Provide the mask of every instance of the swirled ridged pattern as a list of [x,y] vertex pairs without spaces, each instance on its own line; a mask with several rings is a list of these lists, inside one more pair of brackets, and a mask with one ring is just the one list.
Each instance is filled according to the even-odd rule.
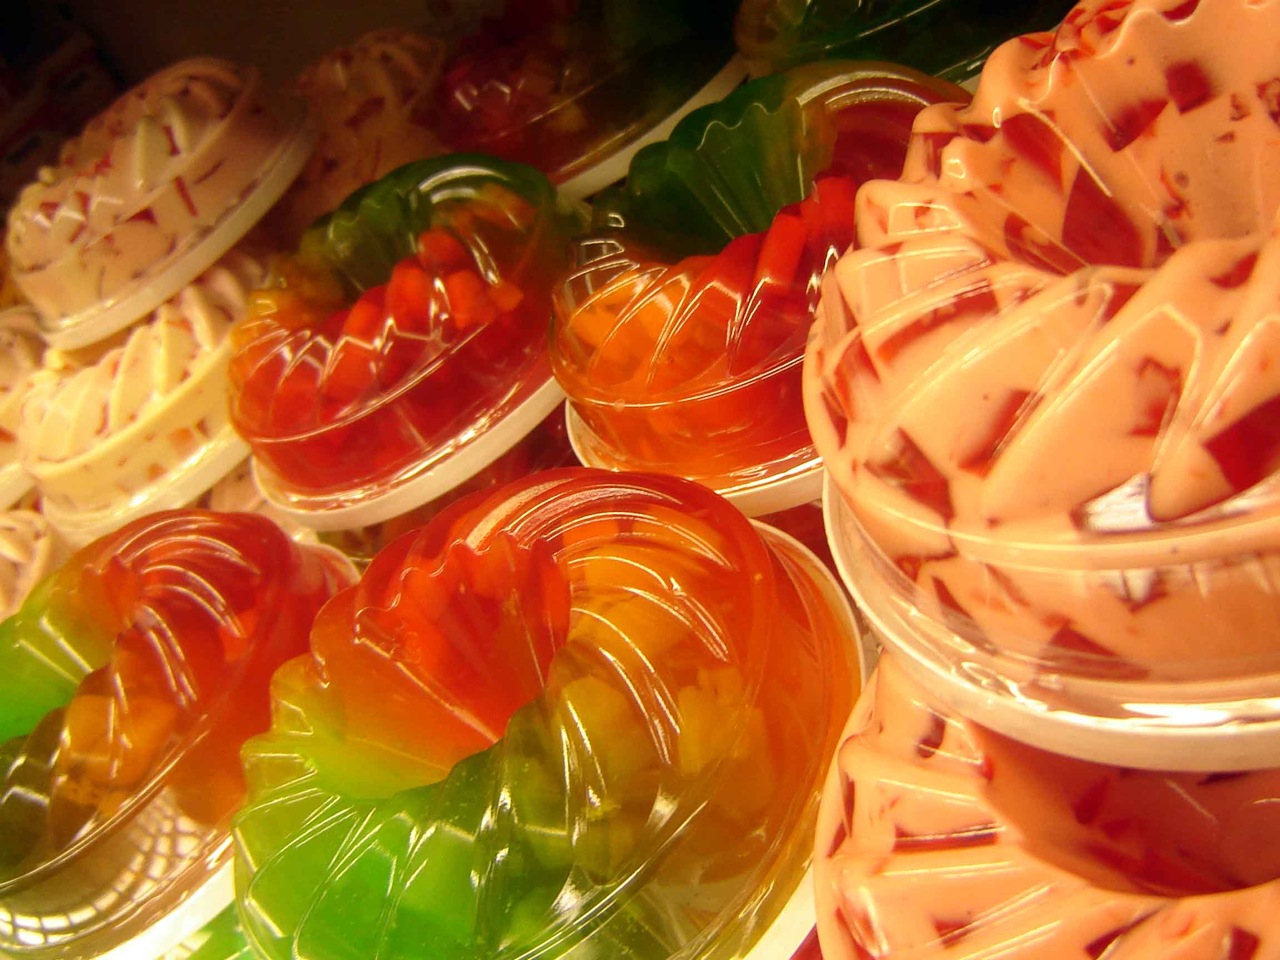
[[1280,31],[1280,2],[1142,0],[1134,3],[1085,2],[1056,31],[1013,40],[991,56],[971,108],[933,107],[918,116],[902,181],[869,183],[859,195],[858,232],[862,245],[827,274],[806,369],[806,407],[818,450],[870,536],[912,588],[951,614],[971,617],[974,644],[995,643],[1034,663],[1111,677],[1198,678],[1275,670],[1280,564],[1265,528],[1280,510],[1274,487],[1280,456],[1280,338],[1276,324],[1280,147],[1277,65],[1269,45],[1238,42]]
[[1280,903],[1280,826],[1275,810],[1280,771],[1239,774],[1172,774],[1130,770],[1065,759],[1002,739],[949,712],[904,674],[895,657],[885,656],[847,727],[824,793],[816,844],[819,935],[825,960],[975,960],[997,956],[1014,960],[1150,960],[1272,960],[1280,955],[1275,919]]
[[288,663],[276,676],[273,730],[245,750],[251,795],[236,824],[238,896],[250,941],[268,957],[474,958],[601,956],[632,958],[737,957],[775,913],[803,869],[810,786],[824,769],[837,703],[850,701],[850,638],[806,586],[800,570],[771,550],[741,515],[706,490],[676,479],[566,470],[545,472],[458,505],[379,553],[358,586],[334,598],[315,623],[311,656]]

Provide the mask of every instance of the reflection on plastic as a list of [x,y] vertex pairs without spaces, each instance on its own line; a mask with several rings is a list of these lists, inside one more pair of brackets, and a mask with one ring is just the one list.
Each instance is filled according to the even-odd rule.
[[251,943],[268,957],[435,957],[725,958],[739,956],[784,905],[805,868],[815,798],[840,721],[832,712],[852,701],[858,657],[849,623],[829,607],[814,577],[816,565],[767,530],[762,536],[733,508],[705,489],[678,479],[563,469],[547,472],[463,501],[377,555],[359,584],[335,598],[317,618],[311,652],[277,673],[273,730],[245,748],[251,796],[236,824],[238,896]]
[[553,187],[533,169],[477,156],[452,155],[408,165],[356,194],[304,236],[299,254],[280,263],[268,287],[254,298],[248,318],[233,330],[231,417],[235,428],[251,444],[271,497],[309,508],[353,503],[377,495],[426,470],[496,422],[550,379],[544,345],[552,279],[566,268],[574,219],[558,207]]
[[326,555],[298,546],[268,521],[256,516],[180,511],[149,516],[82,550],[35,590],[17,614],[0,624],[0,647],[6,666],[0,685],[0,947],[33,950],[75,942],[88,953],[111,944],[93,937],[127,939],[130,924],[166,906],[217,863],[226,846],[226,819],[244,794],[239,745],[269,725],[267,685],[274,668],[303,649],[315,612],[346,576]]
[[818,921],[823,953],[828,960],[1008,957],[1012,960],[1172,957],[1189,960],[1275,956],[1274,919],[1280,885],[1280,770],[1228,775],[1136,771],[1063,758],[999,737],[956,717],[907,679],[892,655],[885,655],[850,720],[824,792],[816,843]]
[[824,57],[892,60],[958,83],[976,75],[985,59],[998,44],[1018,33],[1053,28],[1070,7],[1068,0],[990,0],[981,4],[940,0],[743,0],[734,22],[737,46],[757,75]]
[[552,365],[583,425],[582,445],[595,465],[666,472],[698,479],[722,491],[803,469],[816,459],[803,418],[799,365],[823,270],[853,243],[853,199],[859,182],[894,175],[901,169],[913,116],[924,104],[968,97],[960,89],[887,65],[823,64],[754,82],[682,121],[666,142],[645,148],[634,159],[625,189],[601,202],[597,222],[611,227],[579,245],[583,266],[559,285],[552,345]]
[[980,654],[999,653],[1024,682],[1039,675],[1123,682],[1233,680],[1280,670],[1275,634],[1280,618],[1280,558],[1275,539],[1277,348],[1271,309],[1277,283],[1274,217],[1280,197],[1271,168],[1280,148],[1274,114],[1275,65],[1269,53],[1235,40],[1280,30],[1280,5],[1145,0],[1131,4],[1089,3],[1076,8],[1055,35],[1037,34],[1002,46],[990,59],[971,108],[933,107],[920,114],[902,181],[870,183],[859,195],[858,230],[865,244],[827,274],[806,368],[806,408],[816,444],[905,605],[930,611]]

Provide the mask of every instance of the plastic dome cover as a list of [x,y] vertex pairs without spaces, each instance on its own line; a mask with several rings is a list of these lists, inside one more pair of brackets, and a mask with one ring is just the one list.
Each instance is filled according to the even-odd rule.
[[719,103],[701,108],[681,121],[667,141],[645,147],[634,159],[625,186],[597,200],[595,231],[578,245],[580,265],[557,288],[551,350],[553,368],[581,425],[578,443],[594,466],[666,472],[689,477],[725,492],[814,467],[816,459],[804,420],[800,391],[800,364],[821,274],[853,241],[853,197],[860,182],[900,172],[913,115],[925,104],[968,97],[961,89],[888,64],[827,63],[812,65],[749,83]]
[[575,469],[549,471],[461,502],[377,555],[359,584],[327,604],[316,623],[310,652],[276,674],[273,730],[245,748],[251,796],[236,824],[238,898],[249,941],[266,957],[470,958],[571,957],[587,951],[621,959],[739,957],[776,915],[806,870],[816,796],[838,727],[852,702],[858,669],[856,630],[818,564],[702,487],[674,478]]

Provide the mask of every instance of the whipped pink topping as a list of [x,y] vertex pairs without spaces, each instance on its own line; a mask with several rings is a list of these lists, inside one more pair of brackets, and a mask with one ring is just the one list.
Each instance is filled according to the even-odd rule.
[[300,234],[314,219],[336,207],[349,193],[407,162],[440,153],[441,145],[425,121],[425,105],[438,86],[446,50],[444,42],[405,30],[374,30],[351,45],[335,50],[304,70],[295,83],[295,92],[309,104],[320,129],[315,149],[301,175],[282,202],[281,214],[291,234]]
[[1280,294],[1280,63],[1267,39],[1280,34],[1280,4],[1221,0],[1096,1],[1078,5],[1056,34],[1022,37],[1001,47],[989,60],[971,107],[934,106],[919,114],[902,180],[870,183],[858,195],[859,250],[846,255],[826,277],[806,367],[806,409],[817,447],[867,533],[903,577],[949,613],[965,615],[985,641],[1059,668],[1063,657],[1095,658],[1102,673],[1141,675],[1163,661],[1215,661],[1219,675],[1275,660],[1274,624],[1280,621],[1279,560],[1265,525],[1280,518],[1274,475],[1280,464],[1280,331],[1273,306]]
[[815,871],[819,934],[825,960],[992,960],[1273,960],[1280,955],[1275,918],[1280,903],[1280,820],[1275,799],[1280,790],[1280,770],[1224,775],[1139,772],[1058,758],[999,738],[949,713],[907,677],[892,656],[885,657],[844,733],[824,794],[816,837]]
[[77,510],[109,504],[111,499],[134,493],[213,441],[226,427],[225,377],[229,348],[226,338],[231,325],[244,314],[250,292],[265,278],[265,268],[256,258],[235,249],[146,320],[128,329],[108,344],[77,353],[48,350],[42,369],[34,375],[23,410],[20,438],[25,462],[44,493]]
[[65,145],[57,165],[41,169],[38,179],[23,190],[9,216],[6,242],[15,281],[46,319],[58,320],[120,295],[180,254],[196,235],[227,215],[252,188],[283,140],[281,124],[263,105],[257,71],[220,60],[200,59],[175,64],[128,92]]

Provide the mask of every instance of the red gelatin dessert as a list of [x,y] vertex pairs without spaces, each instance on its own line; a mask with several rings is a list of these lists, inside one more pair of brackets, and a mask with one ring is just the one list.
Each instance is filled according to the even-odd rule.
[[1273,960],[1280,955],[1275,922],[1280,890],[1280,768],[1239,773],[1143,771],[1076,760],[1028,747],[958,717],[905,674],[894,655],[885,655],[850,720],[824,792],[816,840],[818,926],[826,960],[973,960],[998,956],[1012,960],[1166,960]]
[[228,820],[245,792],[239,750],[246,738],[269,727],[268,685],[275,668],[304,649],[314,614],[349,575],[330,553],[297,545],[264,517],[177,510],[148,516],[84,548],[34,590],[18,612],[0,624],[0,650],[6,665],[0,689],[0,943],[5,950],[97,953],[129,938],[177,903],[229,857]]
[[[430,955],[437,959],[600,956],[651,960],[685,957],[741,957],[779,917],[806,871],[818,790],[858,677],[858,636],[835,583],[812,557],[697,484],[669,477],[573,469],[548,471],[464,500],[377,554],[359,584],[333,598],[317,619],[310,652],[276,674],[273,730],[245,748],[251,795],[236,824],[239,905],[249,941],[262,956],[392,960]],[[790,932],[787,957],[811,930],[812,908]]]
[[[357,194],[305,235],[298,255],[281,261],[267,287],[254,298],[248,318],[233,330],[231,418],[236,429],[252,446],[260,484],[268,499],[295,511],[317,513],[390,500],[519,409],[535,423],[560,401],[550,377],[545,345],[551,283],[568,265],[574,218],[559,206],[552,186],[533,169],[480,157],[453,155],[406,166]],[[431,497],[426,494],[413,503],[398,502],[362,522],[381,521]]]
[[826,275],[805,369],[806,409],[815,441],[877,567],[868,591],[887,581],[885,616],[932,619],[937,663],[977,662],[1048,705],[1179,727],[1193,720],[1141,704],[1224,703],[1234,719],[1275,723],[1274,678],[1280,671],[1280,546],[1275,535],[1280,436],[1274,426],[1280,376],[1280,342],[1276,330],[1280,140],[1276,122],[1276,65],[1269,39],[1280,32],[1280,5],[1229,0],[1142,0],[1130,3],[1088,2],[1076,7],[1056,33],[1029,35],[1002,46],[988,62],[971,107],[931,107],[918,116],[902,179],[867,184],[858,197],[858,248]]
[[634,159],[625,189],[600,204],[598,223],[610,226],[579,245],[585,264],[558,288],[552,346],[554,372],[569,396],[580,450],[594,466],[667,472],[693,478],[723,492],[741,491],[763,481],[813,469],[816,463],[801,405],[801,358],[823,270],[853,243],[854,195],[861,181],[899,173],[913,116],[924,104],[968,97],[961,89],[888,65],[830,63],[803,68],[750,83],[719,103],[696,111],[680,123],[667,141],[645,148]]

